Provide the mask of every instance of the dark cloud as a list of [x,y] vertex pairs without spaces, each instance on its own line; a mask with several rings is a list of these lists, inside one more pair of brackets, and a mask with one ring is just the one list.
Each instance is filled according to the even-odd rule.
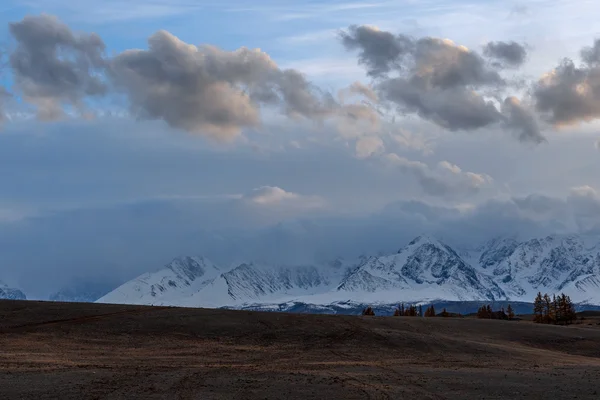
[[591,66],[596,65],[600,62],[600,39],[595,39],[593,47],[586,47],[582,49],[581,53],[581,57],[584,62]]
[[515,97],[507,97],[503,104],[502,110],[506,120],[505,122],[507,127],[515,132],[519,140],[523,142],[529,142],[537,144],[547,141],[541,132],[535,116],[532,111],[528,109]]
[[62,117],[68,111],[86,112],[87,97],[117,92],[125,94],[130,106],[130,113],[139,119],[162,119],[174,128],[207,134],[220,139],[227,139],[236,135],[244,128],[259,127],[262,106],[274,108],[292,118],[303,118],[320,121],[327,118],[346,118],[350,112],[355,118],[365,114],[356,112],[357,105],[348,105],[338,102],[331,93],[321,90],[312,84],[298,71],[291,69],[283,70],[265,53],[257,49],[240,48],[234,51],[226,51],[210,45],[195,46],[184,42],[168,32],[160,30],[148,39],[149,48],[145,50],[127,50],[111,58],[104,56],[105,46],[101,38],[94,34],[77,34],[54,16],[27,16],[21,21],[10,25],[10,32],[18,45],[9,57],[16,87],[25,101],[34,105],[41,120],[53,120]]
[[462,46],[457,45],[450,40],[426,37],[419,39],[416,43],[414,55],[414,75],[427,83],[431,87],[444,89],[469,86],[475,87],[490,86],[504,86],[504,81],[496,71],[488,67],[484,59],[478,54]]
[[12,96],[6,89],[1,86],[0,87],[0,125],[4,122],[6,121],[7,117],[4,109],[7,102]]
[[[543,113],[551,123],[558,126],[575,124],[585,121],[590,121],[600,117],[600,66],[590,65],[577,68],[572,60],[566,59],[557,67],[543,76],[533,87],[533,94],[537,111]],[[594,57],[590,56],[589,61]]]
[[524,46],[516,42],[506,42],[499,41],[488,43],[484,48],[484,55],[490,58],[492,58],[498,61],[500,65],[504,66],[517,67],[521,66],[526,60],[527,56],[527,52]]
[[105,45],[101,38],[95,34],[77,34],[55,17],[47,15],[27,16],[22,21],[9,24],[10,32],[17,44],[16,49],[10,54],[10,64],[16,86],[26,101],[36,106],[38,117],[43,120],[54,120],[63,116],[65,106],[69,106],[81,112],[85,109],[84,98],[88,96],[103,95],[107,89],[103,79],[97,74],[105,65],[104,55]]
[[457,87],[449,89],[431,88],[418,79],[409,80],[402,78],[395,78],[383,81],[377,85],[383,99],[390,101],[394,104],[399,106],[402,111],[416,113],[420,116],[450,130],[470,130],[484,127],[501,120],[501,115],[494,104],[476,93],[465,88]]
[[281,70],[267,54],[261,51],[244,48],[229,52],[212,46],[195,46],[185,43],[166,31],[160,31],[149,38],[149,50],[128,50],[116,56],[110,63],[110,75],[117,88],[125,92],[128,96],[133,114],[141,118],[164,119],[170,126],[192,132],[208,133],[219,138],[230,138],[236,135],[245,127],[257,127],[260,123],[260,109],[262,105],[280,108],[289,117],[318,120],[336,116],[343,108],[330,93],[321,91],[313,85],[299,72],[291,69]]
[[[340,36],[346,48],[359,51],[359,62],[367,67],[368,73],[376,78],[375,88],[381,99],[398,108],[402,112],[414,113],[449,130],[474,130],[502,121],[502,116],[493,101],[486,99],[486,94],[505,88],[507,84],[495,69],[491,68],[479,54],[449,40],[428,37],[415,39],[363,26],[352,26]],[[387,73],[394,71],[397,76],[388,77]]]
[[341,39],[346,48],[350,50],[359,50],[359,62],[367,67],[368,74],[372,76],[379,76],[387,73],[394,69],[399,67],[402,57],[413,50],[414,42],[408,37],[401,35],[396,36],[388,32],[380,30],[374,27],[366,26],[358,26],[354,25],[349,28],[347,32],[343,31],[340,34]]

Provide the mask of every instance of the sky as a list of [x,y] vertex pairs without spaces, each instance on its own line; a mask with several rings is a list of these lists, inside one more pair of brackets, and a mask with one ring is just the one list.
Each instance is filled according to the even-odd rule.
[[492,1],[253,1],[122,1],[7,0],[0,10],[0,280],[23,289],[31,298],[44,298],[62,287],[81,281],[113,285],[163,265],[178,255],[204,255],[225,264],[251,260],[292,264],[397,250],[418,234],[431,233],[457,246],[473,247],[498,235],[530,236],[569,233],[597,235],[600,231],[600,32],[594,29],[600,3],[582,0]]

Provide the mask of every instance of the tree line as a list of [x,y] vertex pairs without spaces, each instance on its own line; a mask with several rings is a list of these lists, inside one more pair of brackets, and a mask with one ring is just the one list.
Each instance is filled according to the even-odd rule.
[[552,298],[547,294],[542,295],[539,291],[534,301],[534,322],[548,324],[569,324],[575,321],[577,317],[575,308],[569,296],[567,296],[562,292],[558,297],[554,294]]
[[477,312],[477,318],[484,319],[494,319],[511,320],[515,318],[515,314],[513,308],[509,303],[505,311],[504,307],[499,311],[494,311],[490,305],[485,305],[479,308]]
[[[537,323],[554,324],[569,324],[574,322],[577,318],[575,307],[569,296],[562,293],[559,296],[553,295],[552,298],[547,294],[542,295],[539,291],[534,301],[534,314],[533,321]],[[462,314],[448,313],[444,307],[442,312],[437,314],[432,304],[423,311],[422,305],[410,305],[406,306],[402,302],[394,311],[394,316],[420,317],[462,317]],[[480,307],[477,312],[477,318],[484,319],[492,319],[511,320],[515,319],[515,313],[512,306],[508,304],[507,308],[502,307],[501,310],[494,311],[490,305],[484,305]],[[362,315],[374,316],[375,313],[371,305],[362,310]]]
[[[405,306],[402,302],[395,310],[393,316],[421,317],[434,317],[439,316],[443,317],[458,316],[462,316],[459,314],[452,314],[447,312],[445,307],[442,312],[436,315],[435,309],[433,305],[428,306],[424,312],[421,304],[420,306],[413,305]],[[375,316],[375,313],[372,307],[369,306],[362,310],[362,315]]]

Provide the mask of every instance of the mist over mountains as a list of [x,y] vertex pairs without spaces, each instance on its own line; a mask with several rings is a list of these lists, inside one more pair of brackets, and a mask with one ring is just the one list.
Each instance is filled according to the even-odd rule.
[[600,240],[576,235],[554,235],[520,242],[512,238],[498,238],[476,248],[458,250],[430,236],[419,236],[395,253],[360,257],[356,260],[340,258],[326,264],[274,265],[248,262],[229,267],[217,265],[203,257],[184,257],[176,259],[163,269],[145,274],[122,285],[97,301],[107,303],[167,305],[198,307],[257,307],[288,302],[326,306],[345,302],[382,304],[395,302],[420,303],[439,301],[503,301],[530,302],[538,291],[553,293],[564,292],[579,304],[600,304]]

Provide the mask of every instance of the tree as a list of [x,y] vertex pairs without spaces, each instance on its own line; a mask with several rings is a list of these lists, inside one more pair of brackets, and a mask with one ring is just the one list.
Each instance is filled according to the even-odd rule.
[[507,308],[507,313],[509,321],[510,320],[514,319],[515,316],[514,311],[511,305],[509,304]]
[[569,297],[562,293],[558,296],[554,295],[551,300],[548,294],[543,295],[539,292],[534,302],[534,321],[538,323],[556,324],[560,324],[564,323],[569,324],[576,320],[576,311],[574,305]]
[[362,311],[362,315],[373,316],[375,316],[375,312],[373,311],[372,307],[369,306]]
[[423,312],[422,305],[419,305],[419,309],[418,314],[419,312],[419,317],[423,317]]
[[397,308],[396,307],[394,314],[392,315],[397,316],[401,316],[401,313],[399,309]]
[[538,292],[538,293],[534,301],[534,322],[541,323],[543,322],[543,315],[544,311],[543,298],[541,292]]
[[565,314],[564,318],[567,324],[574,322],[577,318],[576,311],[574,305],[571,300],[569,296],[565,296],[563,292],[562,296],[564,296],[565,310]]
[[554,322],[554,317],[552,311],[552,302],[548,294],[544,294],[543,299],[543,319],[545,323],[549,324]]
[[424,317],[435,317],[435,310],[433,304],[426,309]]
[[449,317],[449,313],[447,312],[445,308],[444,308],[441,314],[439,314],[443,317]]
[[413,305],[410,305],[405,311],[405,316],[416,317],[417,315],[417,307]]

